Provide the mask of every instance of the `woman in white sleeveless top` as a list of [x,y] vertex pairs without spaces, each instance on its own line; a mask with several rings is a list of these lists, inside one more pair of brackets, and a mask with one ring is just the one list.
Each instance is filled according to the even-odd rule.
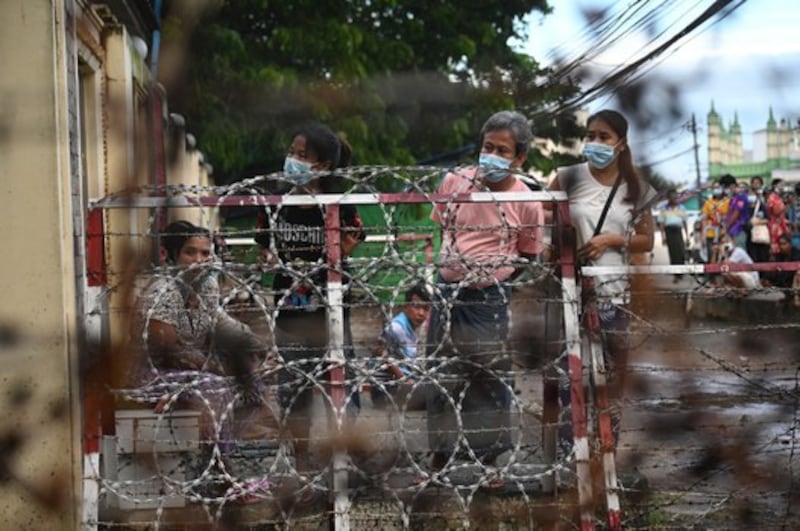
[[[655,191],[639,178],[633,166],[631,154],[627,139],[628,122],[620,113],[610,110],[602,110],[588,117],[583,153],[588,162],[559,169],[557,177],[549,189],[566,191],[569,201],[570,217],[576,231],[578,259],[580,263],[599,266],[628,265],[631,254],[652,252],[654,227],[649,205],[656,196]],[[628,329],[629,277],[625,275],[602,275],[594,278],[594,289],[602,330],[609,389],[612,399],[620,397],[628,349]],[[618,179],[620,183],[614,194],[599,232],[595,234],[600,217]],[[615,439],[619,432],[619,411],[612,411]],[[571,441],[571,427],[565,426],[561,438]],[[569,403],[569,389],[562,396],[562,406]]]

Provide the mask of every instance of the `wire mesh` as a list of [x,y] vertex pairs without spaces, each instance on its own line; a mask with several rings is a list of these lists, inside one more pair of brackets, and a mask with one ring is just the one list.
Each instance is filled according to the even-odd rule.
[[[495,256],[488,262],[462,264],[483,274],[452,285],[440,281],[442,239],[449,230],[427,220],[432,203],[453,206],[475,202],[475,197],[438,197],[435,191],[444,172],[437,168],[357,168],[340,174],[352,191],[337,198],[297,196],[296,203],[315,209],[373,196],[376,216],[363,222],[367,240],[343,262],[276,260],[265,264],[229,248],[212,262],[188,268],[146,267],[135,280],[110,269],[104,314],[111,326],[134,330],[125,346],[109,351],[109,357],[138,361],[155,376],[142,385],[112,385],[112,427],[104,429],[101,468],[84,474],[101,485],[99,523],[110,528],[144,523],[157,529],[200,524],[225,528],[318,528],[332,522],[355,529],[436,528],[524,529],[581,527],[581,514],[602,528],[609,520],[595,389],[586,356],[577,381],[586,388],[591,499],[580,499],[575,446],[558,435],[574,418],[571,405],[558,404],[559,389],[570,388],[565,320],[580,318],[581,301],[564,288],[563,263],[557,260],[530,261]],[[704,285],[707,275],[633,276],[623,335],[630,346],[628,359],[613,369],[620,391],[610,405],[620,419],[615,454],[622,523],[626,529],[738,528],[757,521],[757,528],[792,528],[797,521],[793,469],[798,388],[793,297],[775,290],[732,294]],[[170,290],[193,291],[207,285],[205,317],[210,340],[208,361],[221,367],[164,373],[142,347],[149,344],[145,324]],[[382,355],[379,338],[384,327],[403,306],[403,293],[421,283],[429,290],[433,315],[417,332],[417,355],[400,378],[386,378],[396,360]],[[270,207],[266,232],[277,230],[287,194],[268,194],[286,185],[278,174],[215,189],[153,189],[143,195],[201,207],[248,196]],[[340,345],[331,345],[327,319],[305,321],[300,333],[280,329],[281,312],[302,304],[342,315]],[[257,237],[255,214],[241,227],[215,224],[212,210],[204,222],[225,240]],[[156,246],[157,234],[115,227],[104,234],[110,247],[135,239]],[[227,341],[259,362],[246,376],[225,366]],[[459,310],[500,325],[500,333],[466,331],[451,318]],[[475,280],[507,263],[524,271],[511,281],[475,286]],[[246,324],[247,339],[216,335],[220,319]],[[343,279],[341,305],[330,305],[331,270]],[[462,230],[511,232],[502,215],[500,225],[467,227]],[[546,225],[547,241],[557,242],[564,221]],[[501,212],[515,198],[477,200]],[[579,350],[587,353],[591,338],[582,324]],[[287,288],[274,289],[275,274],[293,279]],[[343,363],[330,363],[331,346],[345,353]],[[698,312],[728,307],[723,320]],[[141,208],[129,196],[112,208]],[[124,362],[112,375],[138,375]],[[309,287],[304,301],[290,298],[301,285]],[[433,467],[433,451],[444,448],[443,460]],[[247,400],[255,387],[259,401]],[[341,368],[341,382],[330,375]],[[557,245],[548,256],[560,257]]]

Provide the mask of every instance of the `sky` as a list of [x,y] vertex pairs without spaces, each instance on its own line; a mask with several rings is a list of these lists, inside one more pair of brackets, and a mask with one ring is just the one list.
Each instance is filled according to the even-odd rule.
[[[650,162],[660,174],[677,183],[693,184],[696,179],[692,134],[686,124],[694,112],[697,122],[701,178],[705,179],[707,172],[707,115],[712,100],[717,111],[726,124],[731,123],[736,112],[743,132],[743,144],[746,149],[752,148],[752,132],[765,128],[771,105],[776,119],[785,118],[795,125],[800,117],[800,0],[748,0],[727,17],[713,24],[715,19],[706,22],[649,65],[648,107],[656,111],[664,107],[666,85],[677,85],[678,116],[669,119],[651,120],[645,128],[633,128],[629,133],[629,140],[636,163]],[[597,46],[586,33],[587,21],[582,13],[587,9],[608,9],[610,14],[619,14],[637,1],[550,0],[554,10],[549,15],[533,14],[527,18],[528,40],[516,45],[545,65],[552,64],[558,55],[573,58]],[[663,36],[654,40],[643,30],[629,31],[615,44],[602,52],[589,63],[593,71],[601,74],[612,66],[629,63],[675,34],[702,13],[713,1],[671,0],[657,21],[649,25],[650,35],[663,31]],[[606,107],[620,109],[619,103],[612,98],[598,98],[586,106],[590,113]],[[643,3],[648,10],[663,2],[651,1]],[[588,79],[582,86],[592,86]]]

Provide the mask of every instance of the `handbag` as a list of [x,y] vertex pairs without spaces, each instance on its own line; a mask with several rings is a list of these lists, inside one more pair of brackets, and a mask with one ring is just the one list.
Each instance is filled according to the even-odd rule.
[[771,240],[768,226],[765,221],[757,216],[759,210],[762,202],[758,201],[754,210],[753,215],[750,220],[751,226],[751,242],[757,244],[767,244],[771,243]]
[[753,224],[751,231],[751,239],[752,243],[761,244],[768,244],[771,242],[770,237],[768,226],[765,224]]

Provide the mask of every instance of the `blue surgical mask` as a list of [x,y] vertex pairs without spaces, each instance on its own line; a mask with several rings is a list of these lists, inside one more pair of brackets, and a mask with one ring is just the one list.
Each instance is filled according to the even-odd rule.
[[291,156],[286,156],[284,163],[283,170],[287,178],[292,181],[295,185],[300,186],[307,184],[312,178],[312,165],[308,163]]
[[481,153],[479,157],[479,165],[481,169],[481,175],[487,182],[496,183],[501,181],[510,175],[509,169],[512,161],[506,158],[487,153]]
[[584,156],[592,167],[599,169],[603,169],[609,166],[616,156],[614,149],[616,147],[605,144],[593,142],[588,142],[584,144],[583,151]]

